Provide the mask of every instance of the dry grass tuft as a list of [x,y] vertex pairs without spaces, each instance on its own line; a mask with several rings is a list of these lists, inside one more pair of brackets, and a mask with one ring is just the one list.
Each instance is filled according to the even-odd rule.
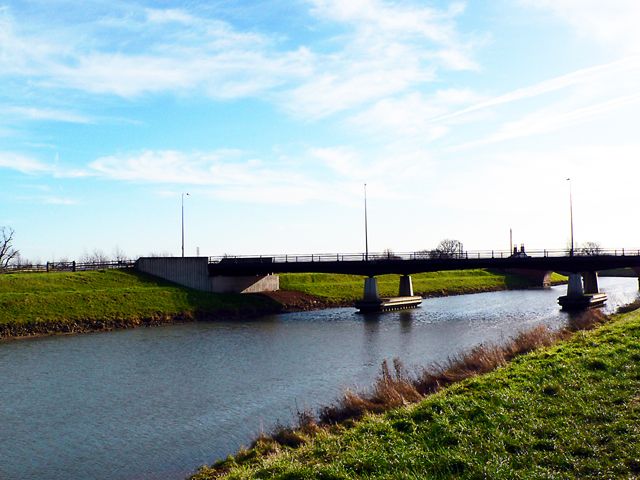
[[504,365],[517,356],[551,345],[568,338],[576,331],[591,329],[607,321],[608,317],[599,310],[591,310],[572,316],[567,327],[560,330],[552,330],[542,324],[521,333],[503,345],[480,345],[440,365],[433,365],[413,373],[409,372],[398,358],[394,359],[391,368],[386,360],[382,363],[380,372],[372,388],[364,392],[347,391],[334,403],[319,410],[317,419],[311,411],[298,412],[298,425],[294,427],[278,426],[270,436],[261,436],[255,443],[260,442],[264,445],[271,442],[273,448],[282,445],[294,448],[304,443],[324,427],[337,424],[346,424],[351,421],[359,419],[367,413],[381,413],[388,410],[419,401],[423,398],[447,386],[471,377],[489,372]]
[[569,332],[574,332],[584,330],[590,330],[607,322],[609,317],[600,310],[598,309],[593,309],[571,315],[569,320],[569,324],[568,328]]
[[632,311],[634,311],[640,308],[640,298],[639,298],[630,303],[629,304],[618,307],[616,313],[620,314],[624,313],[628,313]]

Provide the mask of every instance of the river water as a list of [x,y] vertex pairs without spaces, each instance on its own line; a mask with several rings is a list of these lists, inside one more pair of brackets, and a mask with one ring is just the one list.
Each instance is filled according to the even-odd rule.
[[[408,366],[436,363],[482,342],[500,342],[541,322],[559,328],[569,317],[558,309],[556,301],[566,287],[555,287],[549,290],[510,291],[427,299],[420,309],[364,316],[348,308],[268,316],[255,321],[220,321],[60,337],[0,342],[0,479],[182,479],[202,464],[221,458],[247,444],[261,431],[268,431],[277,421],[290,424],[296,411],[330,404],[346,388],[367,387],[373,382],[383,359],[399,358]],[[600,280],[602,290],[609,294],[607,311],[635,299],[638,293],[637,279],[605,278]]]

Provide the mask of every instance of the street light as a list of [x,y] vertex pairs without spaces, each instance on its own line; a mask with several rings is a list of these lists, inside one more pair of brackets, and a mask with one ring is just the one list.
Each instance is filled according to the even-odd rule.
[[365,228],[365,260],[368,261],[368,235],[367,214],[367,200],[366,189],[367,185],[365,182],[364,187],[364,200]]
[[565,179],[569,182],[569,186],[570,214],[570,223],[571,241],[571,245],[570,256],[574,256],[574,233],[573,218],[572,195],[572,187],[571,180],[572,179],[569,178]]
[[185,195],[190,196],[190,194],[188,193],[181,193],[181,225],[182,241],[181,256],[184,257],[184,197]]

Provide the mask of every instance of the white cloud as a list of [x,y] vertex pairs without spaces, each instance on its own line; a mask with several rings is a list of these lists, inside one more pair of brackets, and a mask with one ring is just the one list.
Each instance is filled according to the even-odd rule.
[[57,178],[79,178],[88,176],[88,171],[78,168],[69,168],[60,164],[57,159],[55,162],[48,163],[27,155],[20,153],[8,151],[0,151],[0,168],[4,168],[14,170],[28,175],[51,176]]
[[87,116],[74,112],[48,108],[17,106],[13,106],[4,108],[0,107],[0,111],[15,118],[23,118],[31,120],[56,121],[70,123],[76,123],[83,124],[92,123],[92,120]]
[[[569,88],[598,83],[603,84],[608,81],[612,80],[625,82],[632,75],[637,76],[640,71],[640,56],[631,56],[608,63],[582,69],[547,80],[500,95],[487,99],[463,109],[436,118],[436,120],[444,120],[468,114],[477,111],[540,96]],[[607,91],[611,86],[607,85]]]
[[22,173],[31,175],[34,174],[44,174],[53,172],[53,167],[30,157],[21,154],[10,152],[4,152],[0,151],[0,168],[5,168],[18,171]]
[[149,8],[145,10],[149,21],[153,23],[168,23],[175,22],[189,25],[197,22],[197,19],[186,11],[179,9],[157,9]]
[[466,70],[478,68],[470,55],[475,43],[471,41],[461,42],[453,20],[464,10],[458,5],[446,11],[407,3],[392,3],[375,0],[362,0],[347,2],[336,0],[317,0],[309,2],[313,5],[313,12],[320,20],[333,22],[343,27],[344,31],[335,36],[332,43],[338,46],[327,53],[316,53],[312,78],[283,93],[280,98],[287,111],[305,118],[317,118],[352,109],[399,94],[404,94],[422,87],[436,78],[438,69],[457,70]]
[[[462,120],[452,118],[443,120],[442,117],[463,105],[477,103],[481,97],[469,89],[448,89],[436,91],[433,95],[426,95],[416,92],[399,97],[382,99],[369,108],[357,113],[348,119],[348,123],[367,133],[387,137],[412,137],[422,142],[430,142],[446,135],[454,124],[458,123]],[[466,120],[471,118],[467,115]]]
[[79,203],[75,200],[70,198],[55,196],[49,196],[42,199],[43,203],[49,205],[58,205],[67,206],[76,205]]
[[[460,142],[453,150],[464,149],[520,138],[554,132],[580,124],[600,120],[614,112],[621,111],[640,101],[640,96],[637,92],[637,86],[640,81],[640,56],[631,56],[612,62],[583,69],[556,77],[525,87],[474,103],[469,106],[433,117],[428,124],[432,126],[448,126],[452,122],[479,123],[472,116],[482,112],[489,113],[493,116],[491,123],[483,122],[474,139]],[[615,119],[621,124],[638,121],[626,114],[625,121],[621,118]]]
[[[304,48],[281,52],[275,49],[271,38],[257,33],[236,31],[232,26],[221,21],[196,18],[180,10],[148,10],[145,18],[140,19],[136,17],[123,19],[119,23],[98,21],[82,30],[82,26],[57,28],[53,25],[45,30],[21,28],[20,22],[7,14],[0,15],[0,76],[29,77],[34,85],[49,88],[75,89],[91,93],[110,94],[129,98],[150,93],[196,91],[203,92],[215,98],[232,98],[256,95],[306,74],[308,55]],[[130,49],[122,49],[116,41],[109,43],[108,39],[131,36]],[[147,25],[163,26],[168,23],[173,27],[156,30]],[[99,27],[107,30],[98,36]],[[144,43],[137,39],[144,34]]]
[[28,77],[34,85],[47,88],[74,89],[94,94],[109,94],[128,98],[155,93],[203,93],[217,99],[258,96],[269,99],[287,111],[300,117],[314,119],[355,108],[398,94],[404,94],[433,80],[439,69],[462,70],[478,68],[471,56],[474,40],[462,40],[454,21],[463,11],[462,4],[455,4],[445,11],[410,3],[393,3],[377,0],[365,0],[350,2],[319,0],[310,3],[317,21],[342,28],[344,32],[317,45],[296,45],[285,49],[278,32],[267,34],[239,30],[219,19],[199,17],[184,9],[146,9],[116,18],[89,20],[82,25],[57,27],[53,24],[44,29],[15,19],[5,12],[0,18],[0,72],[5,76]]
[[594,39],[613,48],[621,54],[640,54],[640,29],[638,29],[638,19],[640,19],[640,3],[636,0],[611,0],[606,2],[599,0],[521,0],[521,2],[529,7],[550,12],[567,23],[582,36],[589,39]]

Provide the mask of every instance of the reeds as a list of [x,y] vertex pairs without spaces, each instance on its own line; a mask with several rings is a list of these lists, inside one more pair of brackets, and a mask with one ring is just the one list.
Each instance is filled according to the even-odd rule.
[[368,413],[380,413],[409,404],[418,402],[426,396],[434,393],[445,387],[469,378],[489,372],[506,364],[515,357],[551,345],[568,338],[576,331],[591,329],[607,321],[608,317],[599,310],[591,310],[571,317],[567,326],[561,329],[553,330],[546,326],[540,325],[522,332],[502,345],[486,344],[478,345],[469,351],[450,358],[442,364],[436,364],[410,372],[396,357],[390,366],[386,359],[382,363],[380,372],[373,385],[369,390],[359,392],[348,390],[333,404],[320,409],[317,417],[310,411],[298,412],[298,424],[294,427],[277,426],[270,435],[261,435],[254,445],[259,443],[263,446],[270,444],[270,448],[282,446],[295,448],[305,443],[321,429],[332,425],[343,424],[361,418]]

